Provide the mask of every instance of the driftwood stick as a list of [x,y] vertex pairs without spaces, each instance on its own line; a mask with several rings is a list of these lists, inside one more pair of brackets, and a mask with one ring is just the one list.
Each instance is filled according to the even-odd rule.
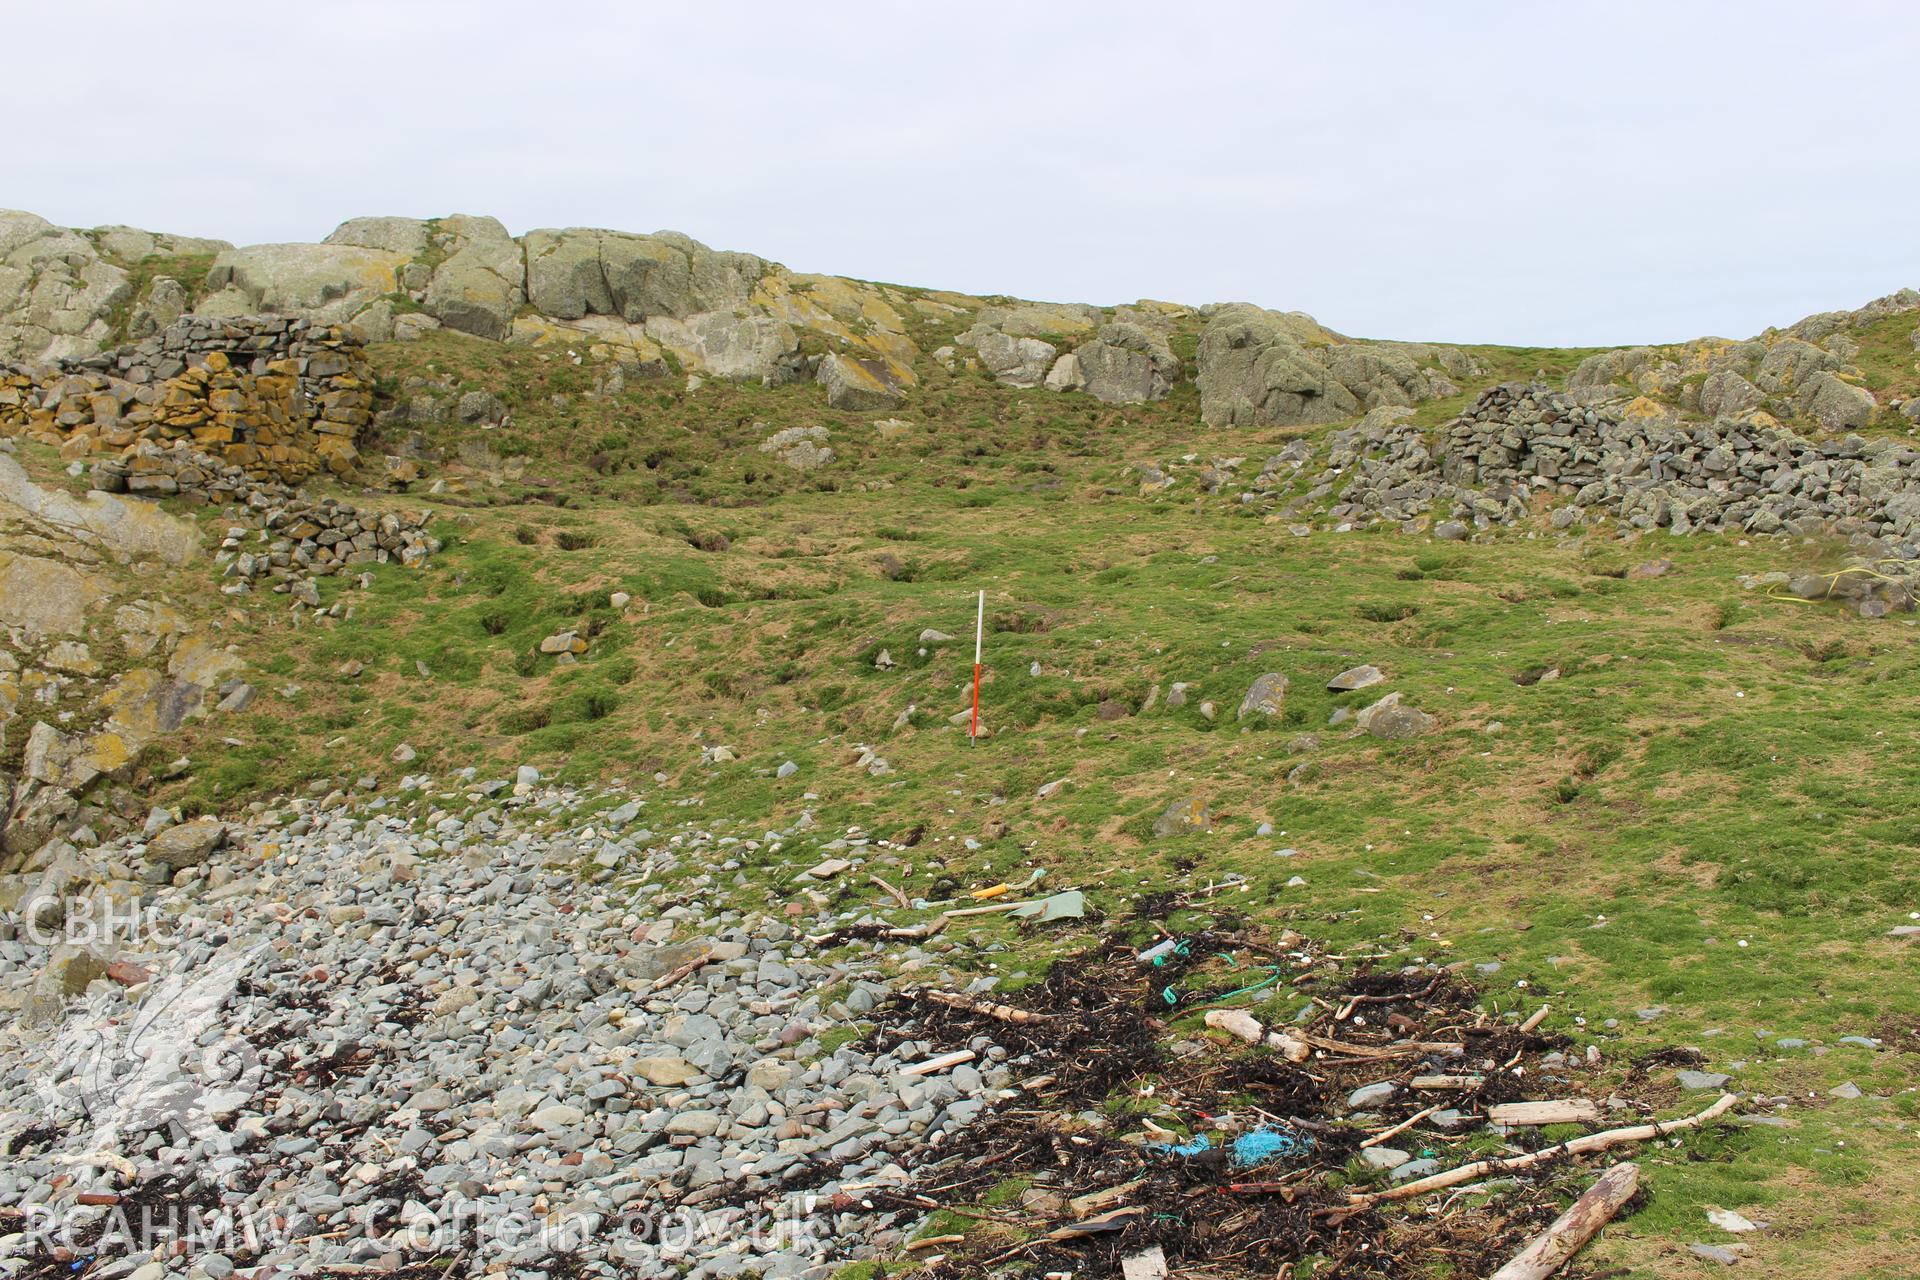
[[1551,1009],[1551,1004],[1545,1004],[1521,1023],[1519,1027],[1519,1031],[1529,1033],[1539,1026]]
[[1611,1167],[1540,1235],[1491,1276],[1489,1280],[1546,1280],[1560,1270],[1620,1209],[1633,1195],[1638,1187],[1639,1169],[1634,1163],[1624,1161]]
[[942,1248],[963,1242],[965,1237],[959,1234],[947,1234],[920,1238],[904,1245],[904,1251],[909,1253],[932,1248]]
[[652,991],[659,991],[671,986],[705,966],[712,958],[710,954],[701,954],[653,982],[651,987]]
[[1600,1119],[1599,1107],[1592,1100],[1583,1098],[1509,1103],[1492,1105],[1486,1110],[1490,1123],[1512,1126],[1539,1126],[1563,1123],[1594,1123]]
[[917,1077],[944,1071],[974,1059],[975,1053],[971,1050],[962,1050],[930,1058],[901,1069],[900,1074]]
[[1646,1141],[1707,1124],[1727,1112],[1737,1101],[1736,1094],[1726,1093],[1706,1109],[1692,1116],[1588,1134],[1520,1156],[1482,1160],[1377,1192],[1350,1194],[1347,1208],[1363,1208],[1382,1202],[1408,1198],[1494,1173],[1508,1172],[1524,1169],[1561,1156],[1575,1156],[1603,1150],[1622,1143]]
[[1424,1054],[1435,1054],[1457,1056],[1465,1053],[1465,1045],[1460,1042],[1401,1041],[1388,1045],[1370,1045],[1351,1043],[1309,1033],[1299,1033],[1299,1039],[1314,1047],[1350,1056],[1370,1058],[1390,1058]]
[[870,874],[868,878],[871,882],[884,891],[903,909],[911,909],[912,905],[911,899],[902,891],[877,874]]
[[1008,1005],[983,1001],[958,993],[933,990],[922,990],[914,993],[920,999],[1010,1023],[1025,1024],[1052,1021],[1057,1015],[1024,1010]]
[[1437,1103],[1423,1109],[1404,1120],[1364,1140],[1360,1145],[1362,1149],[1377,1145],[1395,1137],[1411,1128],[1421,1120],[1443,1109],[1444,1103]]

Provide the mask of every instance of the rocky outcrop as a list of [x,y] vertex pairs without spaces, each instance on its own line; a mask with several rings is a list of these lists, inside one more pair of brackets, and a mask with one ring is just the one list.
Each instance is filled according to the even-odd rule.
[[859,360],[837,354],[821,357],[816,379],[827,388],[828,402],[831,407],[854,411],[884,410],[899,406],[905,399],[905,391],[893,378],[885,362],[877,359]]
[[1796,401],[1801,416],[1812,419],[1825,429],[1831,431],[1858,429],[1868,424],[1876,408],[1876,401],[1869,391],[1844,381],[1831,372],[1821,371],[1805,381],[1800,388]]
[[154,561],[175,565],[186,564],[196,553],[199,540],[192,526],[148,504],[122,500],[99,491],[80,496],[35,485],[14,459],[0,454],[0,506],[14,519],[28,519],[53,527],[60,538],[101,550],[122,563]]
[[497,341],[508,337],[515,313],[525,301],[525,269],[520,246],[495,218],[458,215],[434,223],[433,240],[446,256],[433,271],[422,302],[427,312],[448,328]]
[[321,244],[271,244],[225,250],[216,257],[205,282],[211,293],[196,304],[197,315],[225,319],[260,314],[295,315],[325,326],[347,321],[372,301],[399,289],[399,271],[406,258],[390,251],[325,243]]
[[[114,228],[85,233],[58,228],[29,214],[0,214],[0,360],[91,356],[123,335],[144,338],[167,331],[184,316],[231,322],[261,314],[303,320],[316,326],[353,325],[365,341],[414,341],[438,328],[527,345],[561,345],[619,365],[623,376],[664,376],[672,361],[691,374],[772,385],[813,380],[826,387],[836,407],[893,406],[918,381],[902,306],[954,310],[886,288],[830,277],[797,275],[752,254],[718,251],[677,232],[635,234],[589,229],[541,229],[516,240],[496,219],[462,214],[442,218],[368,217],[343,222],[322,243],[233,246]],[[156,276],[136,299],[128,266],[154,253],[203,253],[213,258],[198,293],[173,276]],[[824,340],[831,363],[801,349],[800,334],[810,330]],[[1074,308],[1045,323],[1090,328]]]
[[1203,421],[1212,426],[1294,425],[1335,421],[1359,413],[1359,402],[1333,378],[1302,342],[1302,326],[1292,317],[1283,317],[1249,308],[1233,308],[1215,315],[1204,330],[1199,347],[1197,380],[1200,391]]
[[[224,242],[158,234],[125,227],[105,227],[89,232],[57,227],[30,213],[0,209],[0,360],[50,360],[90,355],[117,340],[115,313],[139,303],[129,267],[153,256],[204,255],[230,248]],[[164,277],[154,280],[145,303],[148,324],[182,302],[185,292],[179,281]]]
[[499,341],[509,334],[515,313],[525,301],[525,271],[520,246],[495,218],[455,215],[435,221],[381,216],[344,222],[320,244],[274,244],[226,250],[216,258],[206,283],[212,293],[195,304],[199,314],[226,317],[263,313],[303,317],[321,324],[358,323],[377,339],[392,333],[394,297],[408,296],[443,326]]
[[43,359],[90,353],[111,338],[108,311],[131,298],[132,288],[127,271],[103,259],[81,233],[55,227],[34,215],[6,210],[0,213],[0,356],[11,352]]
[[[18,751],[18,785],[0,786],[0,874],[29,859],[52,860],[60,839],[78,824],[97,820],[84,800],[97,784],[124,779],[142,747],[180,723],[158,714],[171,706],[195,715],[209,704],[198,682],[232,674],[236,661],[201,639],[188,638],[184,621],[167,605],[144,599],[113,607],[114,597],[159,565],[187,563],[196,553],[198,538],[191,524],[143,503],[98,493],[78,496],[61,487],[37,485],[12,458],[0,450],[0,752]],[[134,687],[143,679],[167,695],[143,711]],[[195,645],[226,662],[181,655]]]
[[648,321],[645,327],[647,337],[674,355],[683,366],[712,376],[737,381],[754,381],[771,386],[806,379],[808,366],[800,354],[798,336],[788,324],[768,316],[713,313],[683,321],[661,316]]
[[106,588],[91,573],[59,560],[0,548],[0,626],[17,627],[31,634],[48,637],[81,634],[89,613],[107,597]]
[[981,308],[975,318],[976,328],[999,332],[1014,337],[1036,337],[1071,340],[1091,335],[1105,319],[1100,308],[1080,304],[1016,303],[1008,305],[990,305]]
[[535,230],[524,236],[527,299],[542,314],[571,321],[591,314],[616,315],[633,324],[659,315],[680,319],[744,305],[770,265],[752,254],[716,251],[675,231],[644,235],[576,228]]
[[1678,408],[1712,417],[1736,417],[1764,413],[1775,419],[1805,419],[1827,430],[1848,430],[1869,424],[1879,407],[1870,392],[1858,384],[1862,373],[1853,363],[1861,348],[1850,332],[1890,317],[1920,311],[1920,291],[1907,289],[1882,297],[1857,310],[1820,313],[1789,326],[1740,342],[1710,337],[1668,346],[1642,346],[1598,353],[1580,362],[1568,380],[1569,389],[1587,396],[1641,393]]
[[1721,369],[1709,375],[1702,384],[1699,395],[1699,406],[1702,412],[1713,417],[1735,417],[1759,406],[1765,398],[1764,393],[1745,377],[1732,369]]
[[1358,344],[1339,340],[1302,313],[1273,313],[1241,304],[1214,309],[1202,334],[1197,358],[1202,419],[1210,426],[1288,426],[1335,422],[1383,406],[1406,406],[1454,393],[1456,389],[1440,369],[1425,369],[1405,350],[1386,344]]
[[1101,325],[1094,340],[1076,348],[1074,377],[1082,390],[1107,404],[1133,404],[1164,398],[1181,376],[1181,366],[1163,334],[1133,323],[1118,322]]
[[[1181,362],[1173,355],[1164,332],[1165,318],[1156,313],[1130,312],[1135,318],[1106,322],[1097,308],[1030,304],[1017,307],[984,307],[959,341],[973,348],[981,365],[1002,385],[1018,388],[1044,387],[1051,391],[1083,391],[1108,404],[1135,404],[1165,397],[1181,376]],[[1084,337],[1073,349],[1062,354],[1060,344]],[[1035,334],[1047,333],[1054,341],[1043,340]]]
[[[1059,352],[1052,344],[1030,337],[1017,337],[995,330],[975,330],[972,340],[981,364],[1003,385],[1019,388],[1039,387],[1046,380]],[[1049,389],[1062,390],[1069,387],[1049,385]],[[1082,380],[1075,379],[1074,387],[1080,385]]]
[[[11,441],[0,443],[0,751],[19,750],[20,780],[0,801],[0,872],[57,861],[62,841],[80,827],[125,829],[126,813],[103,812],[103,794],[132,777],[141,752],[199,717],[244,711],[255,697],[238,652],[216,633],[195,631],[172,604],[144,595],[146,579],[161,565],[192,566],[201,553],[196,525],[137,499],[39,484],[7,453]],[[230,526],[213,563],[220,569],[223,596],[271,591],[286,598],[290,613],[341,617],[347,598],[322,602],[317,582],[335,574],[364,586],[373,580],[360,571],[384,563],[419,566],[439,545],[427,531],[432,511],[372,511],[330,498],[308,499],[284,484],[253,479],[243,468],[198,453],[184,440],[165,446],[141,438],[130,456],[96,463],[95,484],[113,482],[111,468],[132,465],[134,478],[169,477],[173,492],[225,506]]]
[[325,238],[324,244],[354,246],[396,254],[408,260],[422,256],[427,250],[431,236],[430,224],[426,220],[403,217],[376,216],[353,219],[343,223]]

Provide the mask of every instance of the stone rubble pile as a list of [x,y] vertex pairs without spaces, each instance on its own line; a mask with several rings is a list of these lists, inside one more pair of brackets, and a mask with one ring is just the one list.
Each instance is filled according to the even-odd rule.
[[[830,1034],[886,998],[880,956],[818,956],[789,922],[736,910],[747,859],[805,865],[824,848],[860,853],[865,838],[799,848],[812,820],[746,840],[684,826],[668,837],[634,825],[646,801],[577,813],[594,795],[542,787],[529,768],[516,783],[407,777],[398,796],[349,813],[335,796],[264,811],[229,829],[213,818],[173,827],[159,812],[144,834],[78,854],[36,875],[0,879],[0,1004],[15,1008],[0,1033],[0,1206],[74,1230],[83,1257],[125,1275],[161,1243],[93,1238],[119,1199],[145,1196],[158,1218],[191,1204],[202,1223],[167,1272],[199,1280],[397,1267],[466,1251],[462,1273],[534,1278],[568,1255],[575,1275],[824,1276],[834,1261],[878,1257],[902,1244],[918,1218],[867,1196],[908,1181],[902,1164],[974,1120],[1013,1082],[1017,1061],[983,1037],[974,1062],[915,1075],[931,1046],[910,1040],[884,1052]],[[59,1239],[29,1229],[0,1239],[0,1271],[56,1262]],[[888,962],[935,972],[952,943],[892,944]],[[146,921],[149,936],[72,939],[73,922]],[[104,895],[118,909],[82,914],[88,895]]]
[[176,472],[154,465],[152,446],[185,445],[257,479],[293,484],[322,471],[346,476],[359,465],[358,443],[372,419],[373,383],[357,331],[283,316],[253,316],[222,320],[186,315],[155,336],[109,352],[61,362],[0,370],[0,431],[58,447],[68,460],[106,456],[108,477],[120,477],[131,492],[170,493],[191,489]]
[[[373,513],[329,497],[316,500],[281,494],[276,501],[257,490],[248,498],[248,506],[259,514],[260,528],[229,527],[217,558],[225,576],[235,581],[224,589],[234,593],[236,584],[271,582],[276,592],[292,592],[297,607],[320,608],[316,579],[364,566],[394,562],[410,568],[420,567],[441,544],[426,531],[434,515],[431,510]],[[253,533],[253,547],[248,546],[248,533]]]
[[[1875,572],[1850,572],[1845,587],[1865,614],[1912,608],[1911,579],[1920,557],[1920,450],[1902,439],[1853,435],[1811,440],[1776,426],[1724,419],[1680,424],[1659,415],[1623,415],[1616,403],[1591,404],[1534,385],[1506,384],[1492,388],[1435,435],[1376,411],[1358,426],[1330,434],[1324,456],[1302,441],[1269,459],[1241,502],[1283,501],[1276,520],[1320,514],[1342,526],[1384,521],[1413,526],[1431,514],[1437,538],[1464,539],[1472,529],[1524,522],[1544,512],[1557,530],[1609,518],[1633,530],[1834,536],[1848,540]],[[1306,492],[1287,497],[1305,475]]]
[[1679,425],[1657,417],[1627,418],[1538,387],[1507,384],[1490,389],[1430,444],[1421,428],[1405,425],[1334,433],[1327,464],[1317,483],[1339,499],[1328,510],[1334,519],[1405,521],[1434,510],[1484,526],[1529,518],[1538,504],[1554,506],[1551,522],[1560,529],[1603,514],[1636,529],[1793,534],[1839,533],[1908,543],[1920,530],[1920,452],[1902,440],[1854,436],[1812,441],[1781,428],[1731,421]]

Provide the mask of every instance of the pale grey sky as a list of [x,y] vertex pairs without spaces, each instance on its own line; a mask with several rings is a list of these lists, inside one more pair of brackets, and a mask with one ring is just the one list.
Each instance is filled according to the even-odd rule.
[[516,233],[544,225],[674,230],[809,270],[986,293],[1089,302],[1246,300],[1312,314],[1357,336],[1553,344],[1737,336],[1920,283],[1920,165],[1916,165],[1920,5],[1850,0],[1718,3],[1054,3],[596,4],[418,0],[291,6],[0,0],[0,28],[11,51],[0,93],[10,143],[0,202],[74,226],[117,222],[246,242],[317,239],[351,215],[492,213]]

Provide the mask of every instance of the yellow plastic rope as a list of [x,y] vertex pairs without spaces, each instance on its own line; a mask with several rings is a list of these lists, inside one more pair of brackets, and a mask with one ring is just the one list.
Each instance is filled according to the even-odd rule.
[[[1777,585],[1768,588],[1766,595],[1770,598],[1805,605],[1818,604],[1830,598],[1840,579],[1850,574],[1860,574],[1876,580],[1903,584],[1909,581],[1907,577],[1881,573],[1864,565],[1857,565],[1832,572],[1813,575],[1827,579],[1829,583],[1826,593],[1820,597],[1809,599],[1792,594],[1780,592]],[[1877,565],[1910,564],[1914,562],[1885,558],[1870,563]]]

